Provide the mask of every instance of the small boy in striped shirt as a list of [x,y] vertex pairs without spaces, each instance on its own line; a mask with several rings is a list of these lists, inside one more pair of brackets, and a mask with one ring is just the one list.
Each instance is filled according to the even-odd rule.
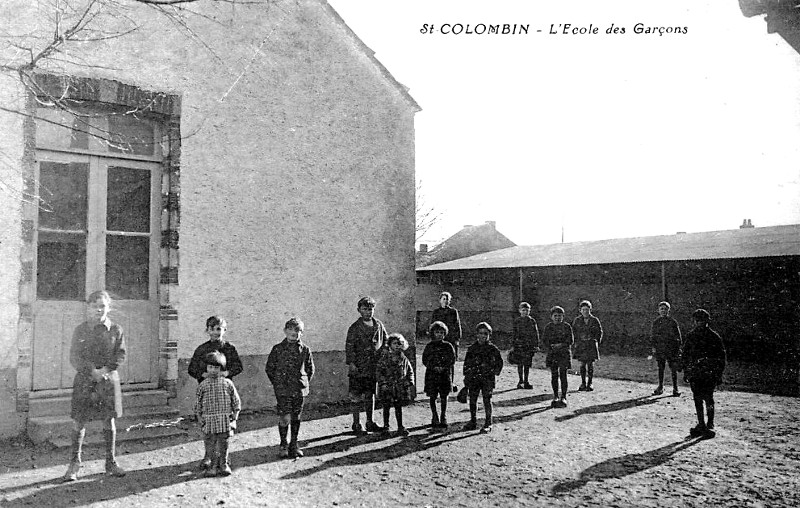
[[229,464],[228,443],[236,428],[236,424],[241,407],[241,400],[233,382],[220,374],[226,367],[226,358],[222,353],[215,351],[205,355],[204,360],[208,375],[199,385],[196,392],[196,399],[194,410],[199,424],[204,434],[205,456],[211,458],[207,464],[204,458],[203,467],[206,471],[206,476],[230,476],[232,472]]

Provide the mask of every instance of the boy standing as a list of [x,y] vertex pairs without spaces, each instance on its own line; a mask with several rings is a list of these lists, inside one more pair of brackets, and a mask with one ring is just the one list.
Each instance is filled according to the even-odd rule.
[[[686,381],[690,383],[692,389],[698,424],[690,430],[690,436],[695,437],[713,438],[715,434],[714,426],[715,406],[713,397],[714,389],[721,382],[726,363],[726,352],[720,335],[709,327],[710,315],[705,309],[697,309],[693,314],[694,328],[687,334],[683,352],[684,369]],[[703,409],[704,401],[706,407],[707,421],[704,420]]]
[[[426,368],[424,382],[424,390],[430,399],[430,406],[432,414],[431,427],[444,429],[448,427],[446,416],[447,400],[452,384],[452,372],[456,359],[455,349],[452,344],[444,340],[448,330],[446,325],[440,321],[435,321],[430,326],[428,332],[431,342],[426,345],[422,357],[422,363]],[[441,416],[437,414],[436,401],[437,397],[441,397]]]
[[471,417],[470,421],[465,425],[464,430],[475,430],[477,426],[476,416],[478,395],[482,392],[485,414],[485,420],[481,433],[492,432],[492,396],[496,381],[496,377],[502,372],[503,361],[500,351],[490,340],[492,329],[488,323],[482,322],[476,326],[477,341],[468,348],[464,362],[464,383],[469,393],[469,405]]
[[[431,321],[431,325],[437,321],[444,323],[448,331],[444,340],[453,345],[457,358],[459,344],[462,337],[462,329],[458,311],[450,305],[452,301],[452,295],[448,292],[441,292],[439,298],[439,307],[432,312]],[[453,392],[458,392],[458,387],[454,384],[452,387]],[[454,372],[451,368],[451,377],[454,377]]]
[[652,395],[661,395],[663,391],[665,368],[668,362],[671,373],[674,397],[681,396],[678,387],[678,371],[680,367],[680,361],[682,342],[682,338],[678,322],[669,315],[670,309],[670,303],[663,301],[658,304],[658,312],[659,316],[653,323],[651,329],[651,337],[652,353],[656,359],[658,367],[658,385]]
[[197,387],[194,411],[201,429],[204,434],[205,454],[204,462],[208,457],[206,476],[229,476],[232,472],[229,464],[228,443],[236,428],[236,424],[241,407],[241,401],[238,393],[232,381],[221,375],[226,364],[226,359],[219,351],[207,353],[205,360],[207,377]]
[[[277,410],[279,417],[278,429],[280,438],[280,456],[297,458],[304,456],[297,441],[300,425],[300,418],[305,398],[309,393],[309,385],[314,373],[314,364],[311,349],[300,340],[304,330],[304,323],[296,318],[291,318],[285,323],[284,330],[285,337],[283,341],[273,347],[267,359],[265,371],[273,386],[277,402]],[[291,423],[291,441],[287,444],[287,435]]]
[[225,340],[224,337],[227,330],[227,324],[225,319],[219,316],[210,316],[206,322],[206,332],[209,337],[209,340],[197,347],[193,355],[188,368],[188,374],[199,382],[202,382],[208,375],[206,369],[204,359],[208,353],[216,351],[221,353],[226,357],[227,369],[219,374],[230,379],[243,372],[243,368],[237,351],[233,344]]
[[537,324],[534,318],[530,316],[531,306],[528,302],[521,302],[518,309],[520,315],[513,321],[512,346],[512,353],[518,369],[518,389],[533,389],[529,382],[529,374],[535,352],[539,350],[539,333]]
[[[206,333],[210,339],[197,347],[194,352],[188,368],[188,374],[200,383],[209,375],[206,368],[205,357],[212,352],[219,352],[225,357],[227,368],[219,373],[220,376],[231,379],[242,372],[243,368],[237,351],[233,344],[224,339],[227,329],[226,319],[216,315],[208,318],[206,322]],[[211,456],[206,455],[200,463],[200,470],[206,470],[211,462]]]
[[[374,317],[375,300],[369,296],[359,299],[357,306],[360,317],[348,329],[346,340],[346,362],[348,366],[349,388],[350,401],[353,405],[352,411],[353,419],[352,430],[355,434],[360,435],[366,432],[379,432],[383,429],[373,421],[373,414],[376,385],[376,368],[380,350],[384,345],[387,334],[383,323]],[[361,426],[359,413],[362,406],[366,416],[366,430]]]

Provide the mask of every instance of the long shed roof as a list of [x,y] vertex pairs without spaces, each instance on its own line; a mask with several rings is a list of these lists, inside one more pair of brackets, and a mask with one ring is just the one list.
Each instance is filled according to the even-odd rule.
[[475,269],[629,263],[662,261],[790,256],[800,256],[800,224],[694,233],[682,233],[671,235],[615,239],[557,244],[512,247],[460,259],[419,268],[418,271],[463,270]]

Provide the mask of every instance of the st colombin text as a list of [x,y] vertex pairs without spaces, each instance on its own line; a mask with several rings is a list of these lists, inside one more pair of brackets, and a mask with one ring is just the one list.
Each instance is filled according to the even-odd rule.
[[637,23],[630,27],[619,26],[614,23],[606,26],[600,26],[593,23],[585,24],[559,23],[552,23],[547,30],[535,27],[532,28],[530,24],[506,23],[493,24],[489,23],[455,23],[431,24],[425,23],[419,30],[421,34],[464,35],[527,35],[535,33],[546,33],[550,35],[596,35],[600,34],[613,35],[622,35],[628,33],[639,35],[656,35],[661,36],[677,34],[682,35],[688,34],[688,26],[666,26]]

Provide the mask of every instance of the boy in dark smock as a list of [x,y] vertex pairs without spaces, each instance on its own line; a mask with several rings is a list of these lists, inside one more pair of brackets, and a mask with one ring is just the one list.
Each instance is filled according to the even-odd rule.
[[540,338],[537,324],[534,318],[530,316],[531,307],[529,303],[525,302],[521,302],[518,309],[520,315],[516,317],[513,323],[512,336],[512,350],[510,354],[517,366],[519,379],[517,388],[526,389],[533,389],[529,382],[529,372],[532,365],[532,360],[535,352],[539,350],[539,342]]
[[653,322],[651,329],[651,339],[652,353],[656,359],[658,367],[658,385],[652,395],[661,395],[663,391],[665,368],[668,362],[671,373],[674,397],[680,396],[678,385],[678,373],[680,369],[682,338],[678,322],[669,315],[671,305],[665,301],[658,304],[659,317]]
[[360,299],[357,305],[360,317],[348,328],[345,347],[346,357],[345,361],[348,366],[349,390],[353,418],[352,431],[357,434],[366,433],[360,422],[360,412],[363,407],[366,417],[366,432],[380,432],[383,428],[376,424],[373,419],[373,415],[376,386],[376,366],[380,355],[379,351],[384,346],[387,334],[383,323],[374,317],[375,300],[370,297],[365,297]]
[[115,455],[116,434],[115,419],[122,416],[122,398],[120,380],[117,369],[126,359],[126,347],[123,329],[118,325],[113,323],[107,316],[111,303],[110,295],[104,291],[96,291],[87,297],[87,320],[76,328],[73,334],[70,353],[70,362],[76,371],[73,383],[71,414],[73,425],[71,449],[71,462],[64,477],[65,481],[76,481],[81,465],[86,422],[102,419],[106,454],[105,469],[107,473],[116,476],[124,476],[125,472],[117,463]]
[[201,383],[207,376],[205,360],[207,354],[216,351],[221,353],[225,356],[227,366],[225,371],[221,372],[222,376],[231,379],[243,371],[242,364],[237,351],[234,345],[224,339],[225,334],[227,330],[227,324],[225,319],[219,316],[210,316],[206,322],[206,332],[210,339],[196,348],[190,362],[187,373]]
[[[567,406],[568,379],[567,378],[568,370],[571,366],[571,348],[574,342],[573,332],[571,326],[564,322],[564,308],[555,305],[551,310],[551,322],[546,325],[542,335],[542,342],[549,349],[544,363],[551,371],[551,384],[553,392],[553,400],[550,407],[556,408]],[[561,384],[561,397],[559,400],[559,380]]]
[[477,426],[476,416],[478,395],[482,393],[485,413],[485,420],[481,433],[487,433],[492,431],[492,417],[493,411],[492,400],[493,390],[496,384],[496,376],[500,375],[503,365],[503,360],[499,349],[490,341],[492,330],[491,326],[485,322],[481,322],[476,327],[477,341],[468,348],[463,365],[464,381],[465,386],[468,390],[470,415],[470,421],[465,425],[464,430],[475,430]]
[[580,373],[582,382],[578,391],[593,391],[593,363],[599,359],[599,346],[602,342],[603,332],[599,319],[592,314],[592,304],[588,300],[584,300],[579,304],[580,315],[573,320],[572,329],[575,341],[574,357],[581,362]]
[[[452,384],[452,372],[456,359],[455,349],[451,343],[445,341],[444,338],[447,334],[447,327],[442,321],[436,321],[429,326],[428,334],[431,340],[425,347],[422,358],[422,363],[426,368],[424,382],[424,393],[430,397],[430,406],[432,414],[431,427],[444,429],[448,427],[446,416],[447,400]],[[441,415],[437,414],[436,399],[441,397]]]
[[[304,329],[304,323],[296,318],[292,318],[285,323],[284,329],[285,339],[273,347],[268,357],[265,367],[265,371],[273,386],[277,402],[277,412],[279,416],[278,428],[280,440],[280,456],[297,458],[305,455],[298,445],[298,436],[300,425],[300,420],[305,398],[309,393],[309,388],[315,369],[311,350],[301,339]],[[291,424],[291,442],[287,442],[288,429]]]
[[[450,306],[452,299],[452,295],[448,292],[441,292],[439,299],[439,307],[432,312],[431,320],[430,324],[439,321],[445,324],[448,331],[444,339],[453,345],[457,358],[458,356],[458,350],[462,334],[462,329],[458,310]],[[458,387],[453,385],[452,390],[454,392],[458,391]],[[450,374],[454,374],[454,371]]]
[[[720,335],[709,327],[710,315],[705,309],[697,309],[693,314],[694,327],[687,335],[683,350],[683,357],[685,377],[692,389],[698,424],[690,430],[690,435],[696,437],[713,438],[715,434],[714,418],[715,414],[715,404],[713,396],[715,387],[722,382],[722,378],[726,363],[726,351]],[[708,420],[704,419],[703,408],[704,402]]]

